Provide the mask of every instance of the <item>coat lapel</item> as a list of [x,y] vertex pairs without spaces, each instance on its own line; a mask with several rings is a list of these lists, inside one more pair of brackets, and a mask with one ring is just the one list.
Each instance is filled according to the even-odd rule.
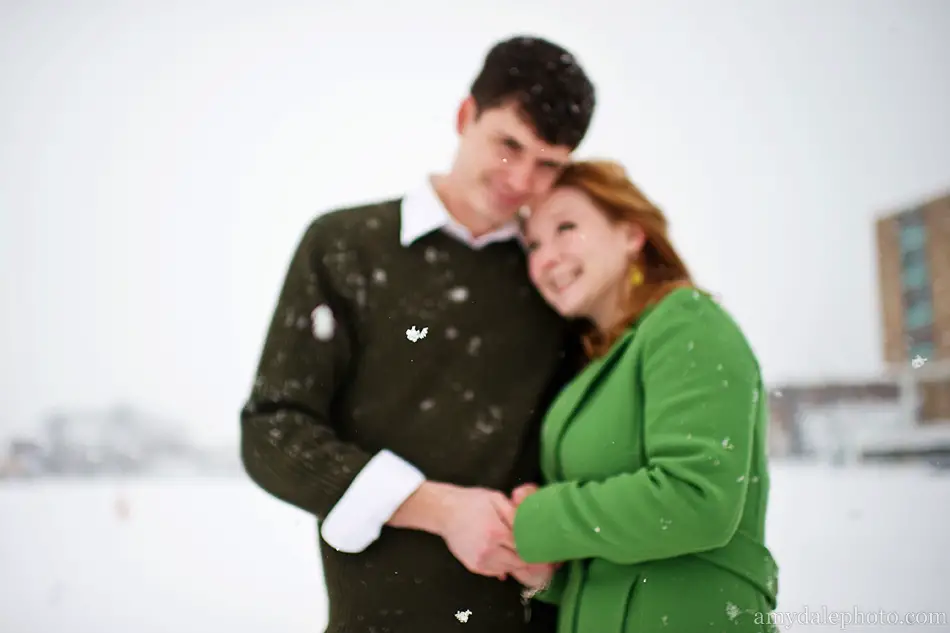
[[545,433],[549,439],[552,450],[549,455],[551,460],[546,466],[552,467],[550,473],[560,479],[562,475],[559,465],[560,442],[568,427],[599,384],[609,376],[611,370],[632,341],[636,332],[636,328],[630,328],[621,336],[604,356],[594,361],[569,384],[555,403],[546,422],[549,426]]

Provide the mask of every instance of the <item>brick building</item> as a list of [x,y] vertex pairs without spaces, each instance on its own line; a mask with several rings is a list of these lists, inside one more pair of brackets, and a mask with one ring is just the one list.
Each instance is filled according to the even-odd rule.
[[893,377],[901,383],[906,409],[915,420],[924,424],[939,421],[950,422],[950,194],[928,201],[918,206],[890,213],[876,221],[878,272],[882,317],[884,358]]

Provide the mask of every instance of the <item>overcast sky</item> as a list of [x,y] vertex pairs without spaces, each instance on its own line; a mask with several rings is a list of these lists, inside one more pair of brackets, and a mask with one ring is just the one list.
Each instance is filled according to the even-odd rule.
[[576,53],[598,85],[600,103],[581,155],[617,158],[671,217],[674,237],[701,283],[719,293],[749,334],[771,381],[876,376],[882,365],[872,219],[950,190],[950,2],[943,0],[736,0],[449,2],[364,0],[351,3],[145,0],[133,3],[0,0],[0,434],[23,427],[54,405],[98,407],[122,398],[186,423],[200,439],[232,441],[237,437],[237,412],[253,378],[260,346],[291,249],[313,215],[338,205],[399,194],[447,165],[455,143],[452,117],[490,44],[522,31],[552,37]]

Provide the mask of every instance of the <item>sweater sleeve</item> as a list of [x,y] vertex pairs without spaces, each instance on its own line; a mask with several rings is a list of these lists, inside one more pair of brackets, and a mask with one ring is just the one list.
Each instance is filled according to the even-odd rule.
[[386,450],[374,456],[355,442],[342,441],[334,428],[331,406],[351,368],[354,340],[345,302],[334,291],[322,263],[318,218],[302,237],[292,258],[265,339],[256,378],[249,397],[241,411],[241,452],[244,468],[251,479],[266,492],[311,514],[324,522],[322,533],[331,545],[344,551],[359,551],[377,537],[382,526],[396,508],[424,479],[418,470]]
[[598,481],[568,481],[545,486],[521,502],[515,518],[515,535],[518,552],[526,562],[548,562],[597,557],[621,564],[668,558],[721,547],[730,541],[740,521],[746,495],[753,443],[754,415],[761,385],[757,361],[738,327],[715,303],[704,298],[678,305],[643,324],[640,334],[644,339],[642,369],[643,383],[646,466],[638,471],[621,474]]

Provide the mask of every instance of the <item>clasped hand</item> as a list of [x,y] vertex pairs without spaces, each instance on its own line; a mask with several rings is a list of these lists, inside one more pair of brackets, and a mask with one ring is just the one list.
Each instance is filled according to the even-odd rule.
[[537,486],[533,484],[524,484],[513,491],[510,499],[500,492],[479,488],[460,488],[453,500],[453,511],[444,531],[443,536],[449,549],[456,558],[471,572],[504,580],[510,575],[527,587],[538,587],[548,583],[556,568],[554,564],[528,564],[518,556],[514,542],[513,527],[516,508],[525,498],[537,490]]

